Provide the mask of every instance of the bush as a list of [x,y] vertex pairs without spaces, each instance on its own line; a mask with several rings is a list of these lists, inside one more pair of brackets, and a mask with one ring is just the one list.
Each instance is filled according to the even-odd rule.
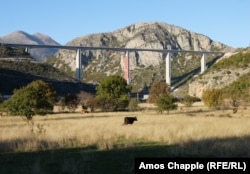
[[117,101],[113,98],[107,95],[99,95],[97,96],[96,96],[95,100],[95,104],[97,108],[99,108],[103,111],[113,111],[117,110],[118,106]]
[[136,98],[132,98],[129,103],[129,107],[128,105],[129,111],[135,111],[139,110],[138,102]]
[[166,95],[166,94],[161,96],[157,99],[156,104],[158,107],[159,112],[161,113],[166,110],[169,115],[169,111],[171,110],[173,110],[177,109],[178,106],[176,106],[178,105],[173,102],[175,101],[174,98],[170,95]]
[[81,103],[82,109],[86,109],[90,108],[91,112],[95,111],[94,110],[95,103],[94,99],[95,99],[94,95],[91,94],[84,91],[82,91],[78,94],[78,98],[80,105]]
[[218,109],[221,104],[223,100],[223,93],[221,89],[208,89],[203,91],[202,100],[204,104],[210,108],[214,108]]
[[186,95],[186,97],[185,95],[181,101],[181,103],[182,103],[187,107],[191,107],[195,101],[196,102],[199,101],[199,98],[190,96],[191,95]]
[[150,103],[155,103],[160,96],[165,95],[169,95],[171,91],[171,89],[169,85],[164,82],[156,82],[152,83],[152,84],[150,88],[149,95],[149,99],[148,99]]
[[67,109],[71,112],[75,112],[76,109],[79,104],[79,100],[77,96],[78,95],[73,94],[69,94],[67,95],[61,99],[61,102],[62,106],[67,107]]

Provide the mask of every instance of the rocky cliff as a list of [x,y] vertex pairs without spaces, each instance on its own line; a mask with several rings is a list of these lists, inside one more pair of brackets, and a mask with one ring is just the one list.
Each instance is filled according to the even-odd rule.
[[[117,47],[132,48],[172,49],[183,50],[188,50],[225,51],[231,49],[231,48],[221,43],[213,41],[213,40],[206,36],[189,31],[182,28],[164,23],[154,22],[150,23],[137,23],[115,31],[114,32],[94,34],[76,38],[66,44],[76,46],[80,45],[85,46]],[[83,81],[97,83],[104,76],[111,74],[121,74],[123,66],[122,59],[124,53],[109,51],[82,51],[83,73]],[[146,52],[130,52],[130,56],[131,84],[137,84],[141,87],[148,84],[153,80],[160,80],[164,79],[164,66],[165,56],[160,53]],[[175,54],[171,57],[179,59],[173,59],[173,76],[181,76],[182,71],[190,71],[200,66],[199,56],[190,54]],[[73,72],[75,65],[75,51],[59,50],[56,55],[57,59],[54,60],[54,66],[61,68],[68,65]]]

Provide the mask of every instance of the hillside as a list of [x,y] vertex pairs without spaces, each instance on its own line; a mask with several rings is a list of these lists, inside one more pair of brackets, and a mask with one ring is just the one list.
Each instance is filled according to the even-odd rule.
[[13,58],[20,59],[26,58],[27,59],[33,59],[31,55],[27,52],[26,53],[25,49],[19,48],[13,48],[4,46],[0,44],[0,58],[3,59],[7,58],[7,59],[11,57],[13,60]]
[[[58,43],[50,37],[46,35],[39,33],[32,35],[22,31],[17,31],[15,32],[14,32],[2,37],[0,37],[0,43],[7,43],[26,44],[30,44],[49,45],[61,45]],[[40,62],[44,61],[44,59],[54,54],[58,51],[58,49],[44,48],[41,48],[37,49],[30,49],[29,52],[34,59]]]
[[[164,23],[153,22],[151,23],[137,23],[115,31],[114,32],[93,34],[76,38],[66,44],[69,45],[96,46],[109,47],[140,48],[167,49],[188,50],[225,51],[230,51],[232,48],[221,43],[214,41],[206,36],[189,31],[182,28]],[[135,93],[140,90],[145,86],[149,86],[152,81],[157,80],[157,81],[165,79],[165,56],[159,53],[147,52],[130,52],[130,62],[131,84]],[[98,84],[104,76],[111,74],[117,74],[121,75],[123,71],[123,63],[121,60],[125,53],[110,51],[82,51],[83,82]],[[195,74],[199,72],[200,62],[201,55],[185,54],[173,54],[172,67],[173,85],[178,86],[182,83],[179,79],[189,79]],[[75,66],[75,51],[59,50],[54,57],[48,60],[52,65],[63,70],[73,71]],[[216,58],[216,55],[211,55],[206,58],[208,62]]]
[[241,95],[249,95],[249,91],[245,91],[245,90],[249,90],[250,85],[249,81],[250,73],[250,48],[245,48],[247,49],[240,49],[233,53],[232,55],[228,57],[224,57],[213,65],[208,70],[194,78],[193,78],[189,84],[189,94],[193,96],[201,97],[202,95],[202,91],[209,88],[212,89],[223,89],[226,91],[230,90],[234,90],[236,92],[242,92]]
[[14,89],[21,88],[19,87],[25,86],[32,81],[37,80],[43,80],[52,84],[56,91],[58,96],[65,95],[69,93],[79,93],[81,90],[89,92],[94,93],[95,89],[94,85],[90,85],[75,81],[75,80],[52,66],[48,64],[35,62],[36,61],[24,60],[20,61],[14,60],[0,60],[0,94],[5,95],[11,95]]

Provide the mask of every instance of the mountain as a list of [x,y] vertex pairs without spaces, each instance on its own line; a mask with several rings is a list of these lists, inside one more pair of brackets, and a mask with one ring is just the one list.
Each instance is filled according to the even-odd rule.
[[[113,31],[115,32],[93,34],[76,38],[65,45],[80,46],[78,45],[87,46],[116,47],[131,48],[141,48],[164,49],[162,48],[181,50],[193,50],[197,51],[201,50],[212,51],[230,51],[234,49],[219,42],[214,41],[206,36],[189,31],[183,28],[164,23],[154,22],[149,23],[141,23],[133,24],[123,28]],[[157,80],[164,80],[165,72],[165,56],[160,53],[152,52],[130,52],[130,59],[131,85],[133,85],[133,90],[137,91],[141,89],[145,86],[149,86],[152,81]],[[105,76],[112,74],[122,74],[123,66],[122,58],[125,53],[111,51],[99,50],[88,50],[82,52],[83,72],[83,81],[91,83],[97,83]],[[195,70],[200,67],[200,55],[188,54],[173,54],[172,57],[172,70],[173,78],[184,78],[183,74],[190,72],[196,72]],[[75,52],[67,50],[59,50],[51,62],[56,67],[65,69],[66,66],[73,71],[75,67]],[[207,56],[207,61],[213,60],[217,55]]]
[[[21,31],[17,31],[15,32],[14,32],[2,37],[0,37],[0,43],[8,43],[27,44],[37,44],[46,45],[44,44],[51,45],[61,45],[55,41],[50,37],[46,35],[40,34],[42,33],[37,33],[33,35],[31,35],[25,32]],[[54,49],[41,48],[37,49],[30,49],[29,52],[31,55],[33,57],[38,61],[42,62],[44,59],[54,54],[58,51],[58,49]]]
[[[198,76],[196,76],[190,81],[189,85],[189,89],[188,91],[189,95],[194,96],[201,98],[203,93],[203,90],[208,89],[230,89],[231,92],[237,91],[239,92],[243,92],[244,95],[249,97],[250,91],[249,85],[250,69],[250,48],[246,48],[244,49],[239,49],[232,53],[228,53],[219,60],[206,71]],[[246,89],[249,91],[245,91],[243,91]]]

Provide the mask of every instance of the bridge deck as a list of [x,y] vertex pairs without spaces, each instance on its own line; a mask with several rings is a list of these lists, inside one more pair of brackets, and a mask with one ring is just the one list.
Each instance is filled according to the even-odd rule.
[[136,48],[125,48],[107,47],[101,47],[77,46],[73,46],[49,45],[44,45],[26,44],[20,44],[4,43],[0,43],[0,45],[8,46],[12,47],[23,48],[55,48],[60,49],[77,50],[77,49],[84,50],[107,50],[124,52],[129,51],[129,52],[140,51],[156,52],[165,53],[186,53],[205,54],[222,54],[225,52],[211,51],[201,51],[183,50],[177,50],[159,49],[154,49]]

